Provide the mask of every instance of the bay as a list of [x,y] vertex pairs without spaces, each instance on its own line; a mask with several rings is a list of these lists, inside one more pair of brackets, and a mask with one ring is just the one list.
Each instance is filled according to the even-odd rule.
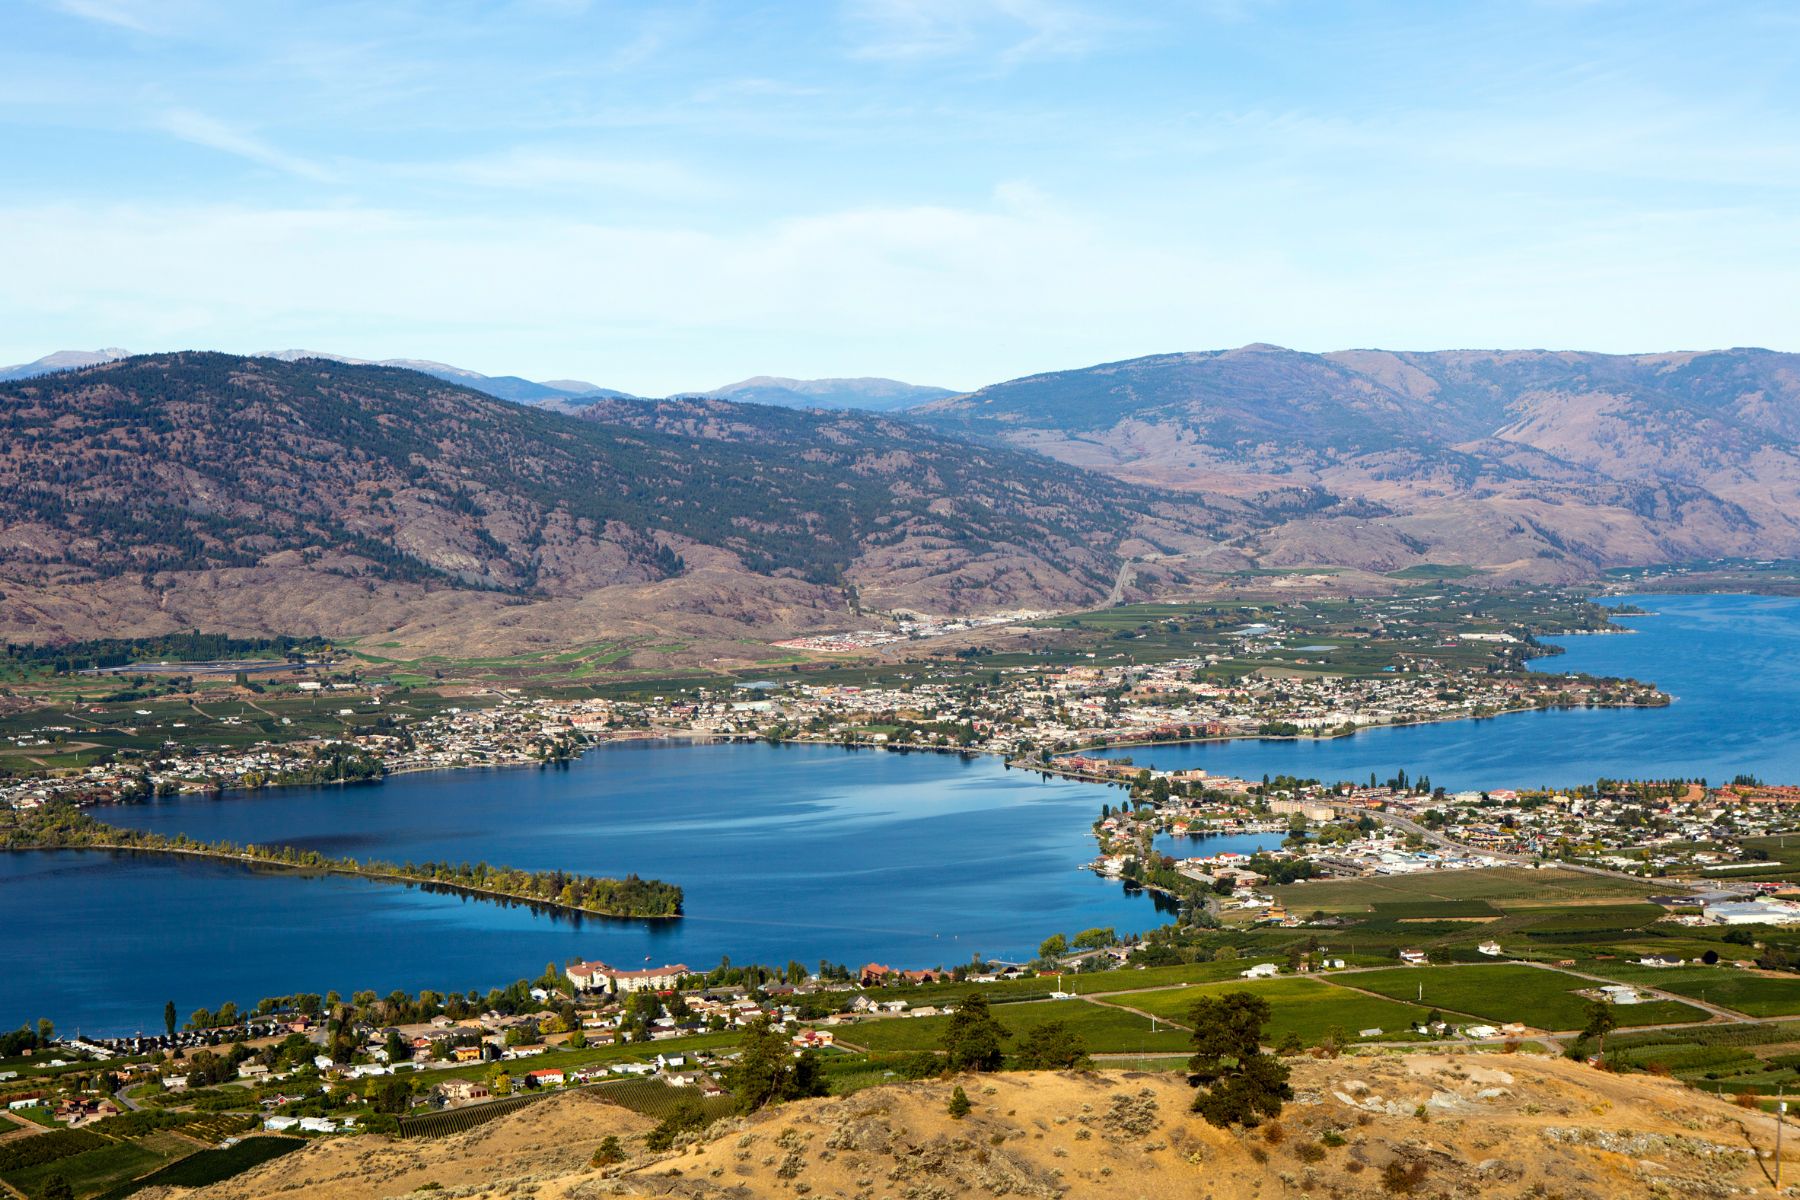
[[272,790],[250,795],[184,796],[97,811],[114,824],[209,840],[290,844],[360,858],[464,860],[607,875],[634,872],[682,884],[689,916],[667,922],[581,917],[345,877],[317,877],[147,855],[66,852],[0,855],[0,954],[25,968],[0,975],[0,1013],[9,1024],[49,1014],[64,1028],[113,1033],[160,1025],[163,1002],[173,997],[179,1010],[303,991],[489,988],[580,956],[626,967],[679,961],[705,970],[727,955],[735,961],[879,961],[912,967],[956,964],[972,957],[1028,958],[1047,934],[1108,925],[1132,931],[1162,923],[1152,898],[1077,868],[1094,854],[1089,824],[1115,791],[1006,769],[997,759],[795,745],[630,742],[605,745],[566,767],[406,774],[375,785]]
[[[159,1025],[164,999],[182,1010],[303,990],[486,989],[575,957],[711,966],[719,960],[883,962],[908,967],[1030,955],[1041,937],[1103,924],[1136,931],[1165,920],[1149,897],[1075,869],[1093,854],[1088,825],[1112,790],[1006,770],[994,759],[789,745],[621,743],[593,751],[570,766],[405,775],[374,786],[291,789],[217,798],[187,796],[100,811],[115,823],[212,840],[293,844],[356,857],[467,860],[603,874],[642,873],[682,884],[690,916],[671,922],[604,921],[359,880],[98,852],[0,855],[0,953],[14,969],[0,974],[0,1019],[13,1023],[49,1014],[64,1028],[110,1034]],[[1748,596],[1633,596],[1656,615],[1624,618],[1636,634],[1565,638],[1566,654],[1535,661],[1532,668],[1653,679],[1677,698],[1667,709],[1561,711],[1379,730],[1330,741],[1247,740],[1125,750],[1139,762],[1257,778],[1266,773],[1358,780],[1403,769],[1454,789],[1586,782],[1599,776],[1728,778],[1741,772],[1800,782],[1800,599]],[[1241,847],[1184,841],[1188,854]]]
[[1532,671],[1617,676],[1655,682],[1675,698],[1666,708],[1553,710],[1414,726],[1378,728],[1337,739],[1248,739],[1120,749],[1104,752],[1159,769],[1202,769],[1220,775],[1259,779],[1265,774],[1335,781],[1387,780],[1401,769],[1453,790],[1587,784],[1598,778],[1703,778],[1718,784],[1746,772],[1770,782],[1800,782],[1800,598],[1739,595],[1649,595],[1600,599],[1601,604],[1633,604],[1653,614],[1618,618],[1633,633],[1582,635],[1554,640],[1566,653],[1531,661]]

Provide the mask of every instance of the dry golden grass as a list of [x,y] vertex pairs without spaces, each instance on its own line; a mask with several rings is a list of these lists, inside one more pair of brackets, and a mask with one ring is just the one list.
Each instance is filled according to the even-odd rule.
[[[616,1195],[707,1197],[853,1197],[862,1200],[936,1200],[991,1195],[1137,1200],[1149,1196],[1242,1200],[1301,1194],[1347,1200],[1397,1195],[1583,1198],[1774,1195],[1752,1145],[1766,1152],[1774,1137],[1770,1120],[1666,1080],[1604,1073],[1566,1061],[1519,1055],[1389,1055],[1296,1063],[1294,1098],[1276,1125],[1241,1134],[1214,1129],[1189,1113],[1190,1091],[1181,1076],[1124,1072],[1010,1074],[960,1079],[974,1107],[962,1121],[948,1116],[949,1080],[884,1086],[846,1097],[794,1103],[746,1120],[725,1120],[669,1154],[648,1154],[638,1137],[647,1123],[614,1107],[569,1097],[536,1105],[474,1134],[425,1145],[358,1139],[324,1143],[186,1200],[279,1196],[323,1200],[399,1197],[434,1183],[422,1196],[579,1200]],[[590,1152],[608,1132],[621,1136],[631,1157],[614,1168],[588,1167]],[[1788,1180],[1800,1178],[1800,1154],[1789,1154]]]

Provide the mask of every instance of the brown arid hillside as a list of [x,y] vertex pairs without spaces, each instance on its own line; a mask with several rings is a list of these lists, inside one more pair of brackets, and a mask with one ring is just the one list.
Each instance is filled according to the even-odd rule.
[[712,400],[685,403],[610,401],[576,417],[516,405],[418,372],[367,365],[185,353],[136,357],[0,385],[0,638],[30,642],[185,631],[351,637],[379,633],[417,653],[517,653],[636,633],[765,639],[849,621],[856,605],[946,613],[1079,606],[1106,598],[1128,557],[1191,551],[1250,528],[1247,505],[1142,488],[1007,448],[972,445],[919,425],[861,413],[814,413]]
[[1575,579],[1605,567],[1719,557],[1800,555],[1800,356],[1753,350],[1620,356],[1540,351],[1397,352],[1362,350],[1319,355],[1254,344],[1228,351],[1161,355],[1014,380],[924,406],[913,414],[944,429],[1033,450],[1137,484],[1250,496],[1276,485],[1317,488],[1339,500],[1335,508],[1272,525],[1240,545],[1261,566],[1332,564],[1387,571],[1429,562],[1459,563],[1519,578]]
[[[947,1116],[950,1081],[882,1085],[847,1097],[797,1102],[746,1119],[720,1122],[670,1153],[642,1151],[643,1118],[575,1094],[542,1101],[472,1133],[432,1142],[360,1138],[320,1143],[223,1184],[195,1191],[142,1193],[146,1200],[377,1200],[408,1195],[575,1200],[614,1196],[940,1200],[982,1196],[1125,1200],[1155,1197],[1261,1200],[1283,1196],[1383,1199],[1394,1196],[1585,1200],[1800,1195],[1773,1187],[1773,1119],[1652,1076],[1617,1076],[1571,1062],[1529,1055],[1417,1055],[1298,1061],[1294,1097],[1278,1120],[1248,1133],[1214,1129],[1188,1111],[1192,1093],[1180,1075],[1142,1072],[1024,1073],[961,1078],[974,1108],[962,1121]],[[607,1133],[620,1137],[630,1158],[615,1167],[593,1168],[586,1161]],[[1783,1184],[1797,1183],[1800,1150],[1789,1143]]]

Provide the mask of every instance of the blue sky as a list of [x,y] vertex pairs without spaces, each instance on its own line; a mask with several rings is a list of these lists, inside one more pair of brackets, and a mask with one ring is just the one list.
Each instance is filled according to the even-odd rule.
[[1619,351],[1754,345],[1800,350],[1800,8],[1784,3],[1281,3],[1274,0],[851,0],[818,4],[250,0],[3,0],[0,20],[0,363],[63,348],[313,348],[369,357],[432,357],[492,373],[572,377],[648,393],[712,386],[749,374],[880,374],[955,387],[1140,354],[1268,341],[1309,349],[1551,346]]

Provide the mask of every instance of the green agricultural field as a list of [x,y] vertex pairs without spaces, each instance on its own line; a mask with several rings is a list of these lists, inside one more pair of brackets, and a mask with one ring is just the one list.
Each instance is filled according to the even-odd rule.
[[1780,1091],[1794,1092],[1800,1085],[1800,1021],[1735,1024],[1617,1034],[1609,1040],[1607,1054],[1616,1066],[1670,1073],[1695,1087],[1725,1095],[1750,1092],[1766,1095]]
[[1599,964],[1594,973],[1713,1003],[1754,1017],[1774,1017],[1800,1015],[1800,975],[1780,976],[1746,971],[1733,967],[1694,967],[1666,968],[1644,967],[1633,964]]
[[[1181,982],[1208,982],[1236,977],[1245,962],[1209,962],[1153,967],[1127,967],[1115,970],[1063,974],[1060,978],[1062,990],[1082,995],[1154,988]],[[880,1000],[902,999],[913,1005],[940,1005],[953,1002],[957,997],[978,992],[995,1005],[1048,999],[1058,985],[1057,975],[982,983],[966,982],[900,986],[866,989],[869,997]]]
[[1800,874],[1800,838],[1784,837],[1772,837],[1756,839],[1746,839],[1743,844],[1745,850],[1763,853],[1768,856],[1762,867],[1715,869],[1703,872],[1705,878],[1756,881],[1790,881]]
[[[1247,959],[1144,968],[1126,968],[1115,971],[1071,977],[1065,980],[1066,989],[1085,995],[1162,987],[1177,983],[1207,983],[1234,979],[1255,959]],[[1245,950],[1246,955],[1254,955],[1255,951]]]
[[[1344,985],[1441,1009],[1447,1014],[1460,1013],[1496,1023],[1516,1021],[1535,1028],[1556,1031],[1579,1029],[1586,1023],[1589,1000],[1575,993],[1596,984],[1553,970],[1515,964],[1436,967],[1405,967],[1357,973],[1339,978]],[[1652,1001],[1617,1007],[1620,1026],[1706,1021],[1707,1014],[1688,1005],[1669,1001]]]
[[32,1197],[40,1194],[46,1181],[52,1176],[61,1174],[78,1197],[106,1190],[158,1168],[167,1161],[164,1157],[131,1142],[117,1142],[92,1150],[8,1173],[3,1177],[6,1183]]
[[[1016,1037],[1049,1021],[1063,1021],[1084,1039],[1090,1053],[1142,1053],[1179,1052],[1187,1048],[1191,1037],[1187,1031],[1163,1026],[1152,1034],[1148,1018],[1118,1008],[1077,1000],[1018,1003],[994,1008],[995,1018]],[[922,1018],[879,1018],[838,1030],[840,1039],[878,1054],[938,1049],[950,1018],[946,1015]]]
[[1306,1044],[1317,1044],[1334,1027],[1354,1041],[1361,1029],[1382,1028],[1383,1039],[1408,1033],[1413,1022],[1425,1018],[1428,1009],[1387,999],[1357,994],[1319,978],[1282,978],[1176,988],[1118,998],[1118,1002],[1168,1020],[1186,1023],[1193,1005],[1200,997],[1244,989],[1268,1000],[1272,1015],[1267,1037],[1277,1041],[1292,1030]]
[[1509,925],[1534,940],[1553,941],[1564,935],[1574,935],[1584,940],[1596,934],[1636,932],[1654,924],[1664,915],[1664,910],[1655,904],[1620,903],[1591,904],[1549,907],[1508,908]]
[[[1350,914],[1368,912],[1377,905],[1412,904],[1433,901],[1455,902],[1458,906],[1479,900],[1505,909],[1509,900],[1517,907],[1541,908],[1548,902],[1570,904],[1641,899],[1658,891],[1657,881],[1624,880],[1555,869],[1501,868],[1475,871],[1435,872],[1344,880],[1307,881],[1273,889],[1278,898],[1294,912],[1304,914],[1316,911]],[[1440,915],[1414,910],[1412,915]],[[1462,915],[1451,908],[1450,915]]]
[[1426,562],[1418,564],[1399,570],[1387,573],[1387,578],[1406,581],[1461,580],[1486,573],[1482,568],[1456,564],[1443,564]]
[[673,1087],[658,1079],[630,1079],[596,1085],[591,1089],[594,1093],[622,1106],[654,1119],[666,1117],[684,1100],[697,1100],[710,1118],[722,1117],[732,1110],[733,1101],[729,1095],[708,1097],[697,1088]]
[[202,1187],[231,1178],[261,1164],[303,1147],[306,1143],[303,1139],[277,1136],[259,1136],[246,1139],[230,1147],[200,1151],[173,1162],[149,1175],[113,1187],[95,1200],[120,1200],[140,1190],[155,1186],[184,1187]]

